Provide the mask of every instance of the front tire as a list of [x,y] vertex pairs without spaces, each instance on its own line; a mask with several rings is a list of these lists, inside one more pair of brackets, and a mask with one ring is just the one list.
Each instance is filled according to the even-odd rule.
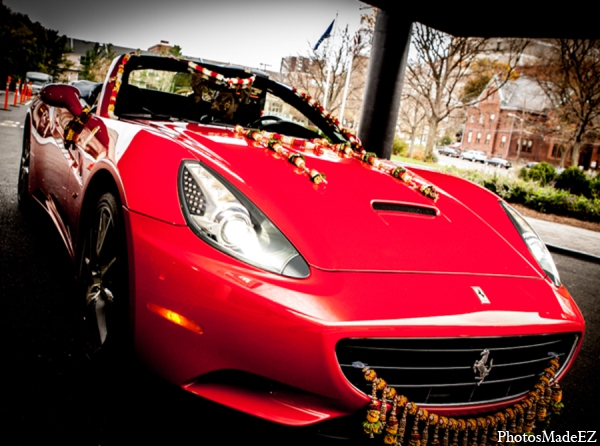
[[85,351],[89,358],[127,351],[128,342],[128,320],[129,308],[126,240],[121,208],[113,193],[104,193],[97,201],[95,206],[84,217],[78,261],[79,269],[80,296],[83,295],[84,311]]

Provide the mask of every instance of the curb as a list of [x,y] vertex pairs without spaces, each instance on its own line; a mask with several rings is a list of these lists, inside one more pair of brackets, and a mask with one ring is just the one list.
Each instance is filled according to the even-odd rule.
[[548,244],[546,243],[547,248],[552,252],[569,256],[583,260],[592,262],[600,264],[600,256],[598,256],[580,251],[575,250],[562,247],[556,245]]

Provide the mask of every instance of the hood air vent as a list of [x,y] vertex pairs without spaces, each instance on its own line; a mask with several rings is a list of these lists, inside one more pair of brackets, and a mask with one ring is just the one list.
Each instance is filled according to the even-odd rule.
[[379,202],[373,202],[372,205],[373,209],[377,211],[407,213],[428,216],[435,217],[438,213],[436,209],[432,207],[427,207],[418,205],[414,205],[401,203]]

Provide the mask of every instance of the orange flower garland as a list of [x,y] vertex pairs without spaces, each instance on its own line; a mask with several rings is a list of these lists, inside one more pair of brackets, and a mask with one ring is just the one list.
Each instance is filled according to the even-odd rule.
[[238,125],[234,130],[237,133],[255,141],[264,147],[269,149],[285,158],[299,169],[301,173],[306,174],[312,182],[318,185],[322,183],[327,183],[325,175],[313,169],[309,169],[306,165],[304,154],[292,151],[282,145],[282,141],[293,146],[295,138],[288,139],[281,135],[276,135],[266,132],[260,132],[251,129],[247,130]]
[[114,82],[114,86],[111,93],[109,100],[108,109],[108,114],[109,118],[113,119],[117,119],[114,113],[117,96],[121,86],[125,66],[129,60],[132,55],[128,54],[123,57],[121,62],[118,67],[116,76],[110,79],[109,82]]
[[[452,435],[452,444],[458,444],[459,435],[464,445],[469,443],[482,446],[498,444],[498,431],[508,431],[513,435],[532,435],[537,423],[541,426],[549,421],[548,407],[552,414],[559,414],[562,407],[562,391],[559,385],[553,382],[560,365],[559,361],[556,357],[551,360],[534,387],[523,400],[499,412],[474,418],[452,418],[438,415],[427,410],[408,400],[405,396],[397,394],[395,389],[388,386],[385,380],[378,377],[376,372],[362,363],[352,364],[356,367],[362,368],[365,380],[372,383],[371,401],[367,409],[366,419],[363,423],[363,431],[372,438],[383,433],[384,444],[393,445],[404,445],[408,419],[412,416],[412,427],[408,446],[427,446],[431,429],[433,435],[432,446],[439,446],[440,429],[443,431],[443,444],[447,446]],[[388,401],[391,401],[391,409],[388,416],[387,412]],[[423,427],[419,433],[419,426]]]
[[202,74],[206,78],[214,81],[220,84],[225,85],[229,88],[244,88],[252,85],[256,77],[257,76],[253,75],[247,78],[228,78],[219,73],[210,70],[195,63],[190,61],[191,62],[187,62],[188,66],[191,70]]
[[[435,188],[403,167],[397,165],[393,162],[377,158],[375,154],[366,151],[358,152],[346,144],[331,144],[326,139],[317,138],[309,140],[300,138],[296,138],[269,132],[246,129],[237,125],[234,130],[239,134],[247,137],[277,152],[290,159],[290,150],[311,150],[316,155],[322,155],[325,150],[331,150],[339,156],[352,157],[365,163],[382,172],[386,173],[403,182],[411,188],[436,201],[439,195]],[[325,181],[325,175],[317,172],[310,171],[309,177],[317,184]],[[304,162],[304,157],[302,157],[302,169],[307,169]]]
[[[333,126],[349,140],[350,146],[345,146],[343,153],[358,159],[365,163],[369,164],[376,169],[389,174],[392,176],[401,180],[410,187],[435,201],[439,198],[439,193],[435,187],[414,174],[409,172],[405,167],[400,167],[390,161],[377,158],[376,153],[367,152],[364,148],[359,138],[348,130],[341,126],[341,122],[334,116],[326,111],[320,103],[305,92],[299,92],[295,87],[293,91],[310,106],[319,112],[326,120],[329,124]],[[336,151],[340,153],[342,150],[338,147]],[[335,145],[334,148],[341,145]]]

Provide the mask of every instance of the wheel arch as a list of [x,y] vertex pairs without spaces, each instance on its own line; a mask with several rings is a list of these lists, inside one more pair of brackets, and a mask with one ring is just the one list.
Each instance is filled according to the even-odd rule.
[[105,168],[100,168],[93,173],[86,186],[79,215],[79,221],[78,228],[80,228],[83,221],[96,204],[96,203],[100,196],[107,192],[111,192],[118,201],[119,206],[123,206],[124,202],[124,198],[121,187],[119,187],[119,183],[112,172]]
[[[108,168],[98,168],[93,174],[87,185],[81,207],[79,216],[75,263],[78,264],[82,243],[82,229],[85,228],[85,220],[90,214],[94,212],[98,201],[105,193],[110,193],[114,196],[121,211],[121,220],[124,227],[126,243],[126,254],[128,266],[127,270],[129,285],[129,302],[132,303],[135,298],[134,276],[133,259],[134,252],[132,244],[131,229],[125,210],[127,206],[124,190],[117,174]],[[135,313],[135,305],[129,305],[129,321],[130,333],[133,337],[134,330]]]

